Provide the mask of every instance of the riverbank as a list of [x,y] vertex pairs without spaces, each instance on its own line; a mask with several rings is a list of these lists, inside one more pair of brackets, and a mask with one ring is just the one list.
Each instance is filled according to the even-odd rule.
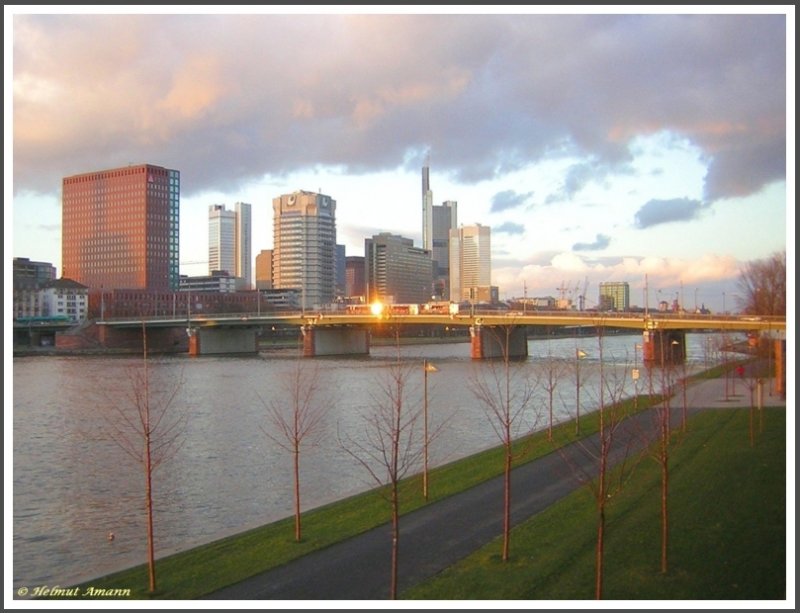
[[[153,596],[158,599],[195,598],[239,581],[246,577],[280,565],[354,536],[388,521],[388,506],[379,491],[375,490],[315,510],[304,513],[304,540],[300,543],[294,543],[291,518],[157,561],[160,590]],[[420,494],[419,476],[406,480],[401,491],[402,512],[405,517],[414,509],[425,507],[492,478],[502,470],[500,449],[493,449],[432,471],[430,476],[432,487],[429,501],[425,502]],[[135,598],[146,598],[146,569],[142,566],[89,582],[84,585],[115,587],[138,586],[131,595]],[[551,452],[553,448],[540,434],[520,442],[521,464]],[[574,441],[574,424],[565,424],[555,438],[564,442]],[[582,435],[597,429],[596,415],[587,415],[582,421]],[[732,507],[741,505],[740,499]],[[640,396],[640,407],[645,404]]]

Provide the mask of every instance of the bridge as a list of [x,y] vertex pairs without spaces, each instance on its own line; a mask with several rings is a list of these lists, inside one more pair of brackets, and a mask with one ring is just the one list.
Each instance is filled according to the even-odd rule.
[[217,314],[202,314],[104,319],[95,323],[106,330],[105,336],[110,340],[114,332],[183,328],[188,336],[190,355],[238,353],[253,353],[257,350],[256,337],[259,330],[269,327],[296,327],[302,330],[305,356],[369,354],[370,330],[379,327],[401,327],[410,325],[464,327],[470,330],[473,359],[527,356],[527,328],[533,326],[610,328],[640,330],[643,334],[643,354],[646,360],[654,360],[666,345],[670,346],[669,354],[682,361],[685,355],[685,332],[690,331],[738,331],[780,333],[786,330],[785,317],[734,315],[714,315],[652,311],[645,313],[545,311],[528,312],[516,311],[472,311],[468,313],[402,313],[387,309],[376,314],[323,311]]

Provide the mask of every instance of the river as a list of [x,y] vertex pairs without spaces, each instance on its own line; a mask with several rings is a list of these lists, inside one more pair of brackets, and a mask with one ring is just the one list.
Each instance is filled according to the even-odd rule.
[[[163,424],[175,417],[185,418],[174,452],[167,454],[154,473],[156,553],[159,557],[292,515],[293,510],[291,456],[266,434],[276,432],[267,407],[289,400],[282,385],[297,366],[308,376],[317,369],[322,392],[318,400],[328,409],[318,433],[321,440],[301,452],[302,510],[329,503],[376,486],[368,471],[345,450],[339,440],[350,441],[350,450],[364,444],[369,418],[384,401],[389,375],[398,361],[397,347],[372,347],[370,357],[298,359],[296,349],[274,350],[247,357],[149,356],[147,369],[152,413],[164,404],[165,395],[174,394]],[[141,356],[40,356],[13,358],[13,586],[70,585],[147,561],[143,469],[115,439],[135,431],[119,425],[137,404],[131,400],[134,377],[143,373]],[[439,432],[429,445],[430,468],[499,444],[485,405],[477,400],[473,387],[478,380],[492,380],[498,364],[470,360],[468,343],[401,346],[399,352],[400,363],[409,369],[404,405],[417,411],[423,404],[423,357],[438,369],[427,376],[429,430]],[[529,358],[520,363],[514,386],[520,390],[556,358],[565,365],[554,394],[554,421],[574,419],[579,370],[581,412],[596,409],[601,345],[597,337],[529,340]],[[638,335],[605,336],[602,341],[603,376],[620,380],[627,395],[646,392],[646,373],[635,383],[630,374],[641,358]],[[687,373],[717,361],[718,335],[687,334]],[[547,427],[547,392],[540,383],[517,432]],[[586,354],[576,366],[576,349]]]

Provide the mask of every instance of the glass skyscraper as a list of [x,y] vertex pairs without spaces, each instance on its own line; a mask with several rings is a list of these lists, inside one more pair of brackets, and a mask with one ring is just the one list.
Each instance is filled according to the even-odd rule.
[[225,210],[225,205],[217,204],[209,206],[209,232],[208,236],[209,260],[209,275],[216,271],[223,271],[234,277],[239,277],[244,288],[252,289],[251,211],[251,204],[236,202],[232,211]]

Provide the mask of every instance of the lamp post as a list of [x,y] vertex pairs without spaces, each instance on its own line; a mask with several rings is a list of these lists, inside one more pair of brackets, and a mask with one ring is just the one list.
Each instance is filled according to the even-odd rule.
[[[682,405],[681,426],[682,432],[686,432],[687,428],[687,408],[686,385],[687,385],[686,378],[686,374],[685,355],[681,356],[682,368]],[[672,358],[673,364],[675,359],[675,347],[681,344],[676,340],[672,340],[671,344],[672,348]]]
[[634,406],[635,409],[638,409],[638,381],[639,377],[638,358],[638,350],[643,348],[641,344],[636,343],[634,346],[634,368],[632,373],[632,377],[634,382],[635,399]]
[[577,436],[580,432],[580,426],[579,422],[580,416],[580,359],[588,355],[583,351],[576,347],[576,427],[575,432]]
[[427,359],[423,359],[424,387],[424,409],[423,413],[424,429],[423,454],[423,496],[426,501],[428,498],[428,410],[428,372],[437,372],[438,370],[433,364],[429,363]]

